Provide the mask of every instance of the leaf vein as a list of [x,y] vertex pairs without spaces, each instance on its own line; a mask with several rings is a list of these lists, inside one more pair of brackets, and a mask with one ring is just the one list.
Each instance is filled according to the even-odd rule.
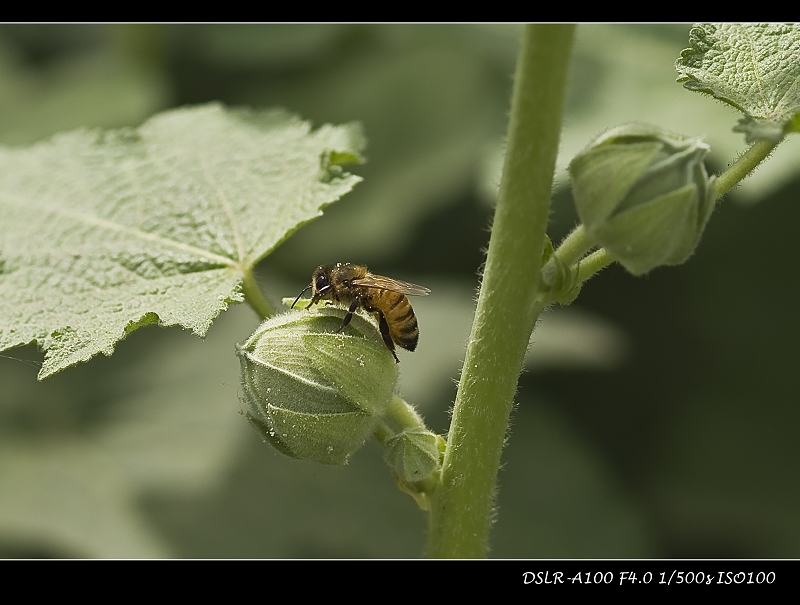
[[216,179],[212,175],[210,170],[207,165],[203,155],[198,154],[198,158],[201,166],[204,178],[211,188],[217,192],[218,198],[229,223],[234,239],[237,256],[240,262],[244,260],[244,253],[241,232],[229,200],[227,195]]
[[[124,225],[95,216],[70,210],[53,204],[38,207],[44,212],[71,218],[76,221],[134,237],[145,241],[158,243],[166,247],[170,247],[185,252],[190,253],[222,265],[235,266],[235,260],[228,257],[216,254],[200,248],[133,227]],[[31,200],[7,194],[1,194],[0,199],[6,202],[15,203],[30,210]]]

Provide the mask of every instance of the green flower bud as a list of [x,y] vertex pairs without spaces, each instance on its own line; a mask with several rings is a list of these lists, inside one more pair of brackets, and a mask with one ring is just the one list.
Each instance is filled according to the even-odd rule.
[[242,370],[242,397],[248,406],[247,417],[269,443],[286,455],[333,465],[344,465],[352,453],[357,450],[372,433],[386,409],[394,391],[398,375],[397,365],[375,326],[360,316],[354,315],[350,323],[341,330],[345,310],[329,307],[322,307],[314,310],[292,311],[266,320],[247,341],[237,348]]
[[631,273],[641,275],[660,265],[676,265],[685,262],[695,249],[714,206],[714,178],[707,174],[703,161],[710,148],[701,140],[670,133],[653,126],[642,124],[627,124],[612,129],[601,135],[573,159],[569,167],[577,211],[589,237],[605,249]]
[[421,427],[414,427],[405,430],[398,434],[386,440],[384,457],[394,476],[399,480],[406,482],[415,482],[427,479],[440,467],[440,441],[444,442],[442,438],[434,433]]

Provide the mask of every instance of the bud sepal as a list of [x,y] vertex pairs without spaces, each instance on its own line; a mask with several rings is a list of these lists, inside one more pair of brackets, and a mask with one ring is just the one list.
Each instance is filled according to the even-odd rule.
[[386,440],[384,457],[393,474],[397,480],[411,483],[426,480],[440,468],[440,443],[442,437],[422,427],[414,427],[405,430]]
[[385,416],[375,432],[375,436],[384,448],[384,458],[399,489],[413,498],[422,510],[430,510],[430,496],[439,484],[441,465],[446,446],[445,438],[427,429],[422,418],[412,405],[396,395],[391,399]]

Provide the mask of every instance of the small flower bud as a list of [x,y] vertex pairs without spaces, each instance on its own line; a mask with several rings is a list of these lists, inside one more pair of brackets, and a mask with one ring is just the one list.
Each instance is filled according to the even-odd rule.
[[440,442],[442,438],[434,433],[421,427],[411,427],[386,440],[385,445],[386,449],[384,457],[393,474],[396,478],[405,482],[415,482],[427,479],[439,468],[440,460]]
[[398,376],[397,365],[375,326],[356,314],[341,331],[345,311],[331,306],[308,311],[292,311],[266,320],[247,341],[236,348],[241,362],[243,399],[249,407],[248,418],[270,444],[286,455],[333,465],[344,465],[352,453],[357,450],[372,433],[393,394]]
[[602,134],[572,160],[569,169],[578,214],[589,236],[634,275],[641,275],[660,265],[676,265],[685,262],[695,249],[714,206],[714,178],[707,174],[703,161],[710,148],[701,140],[670,133],[646,124],[625,124]]

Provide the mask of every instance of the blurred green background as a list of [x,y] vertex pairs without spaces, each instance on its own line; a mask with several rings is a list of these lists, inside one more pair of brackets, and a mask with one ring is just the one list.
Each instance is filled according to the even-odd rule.
[[[792,260],[798,253],[787,232],[800,219],[797,141],[788,141],[747,184],[731,194],[715,213],[695,256],[685,266],[660,269],[638,280],[613,266],[588,283],[573,306],[549,311],[534,334],[504,457],[491,553],[492,557],[800,557],[800,505],[797,374],[800,333]],[[258,280],[273,302],[298,293],[318,264],[340,261],[366,263],[376,272],[426,285],[433,295],[413,301],[422,332],[417,353],[401,352],[401,390],[438,431],[445,431],[469,326],[500,164],[520,27],[504,25],[126,25],[0,25],[0,144],[25,145],[78,126],[136,126],[159,110],[214,100],[257,107],[280,105],[317,124],[360,120],[368,138],[368,163],[356,169],[366,180],[317,221],[304,228],[258,267]],[[221,316],[204,342],[181,330],[147,327],[132,334],[111,358],[99,357],[38,384],[35,378],[41,354],[29,345],[0,358],[0,557],[417,557],[423,553],[426,517],[390,480],[377,445],[370,443],[342,469],[285,459],[265,445],[242,417],[234,343],[243,341],[259,323],[251,309],[240,305]],[[687,135],[705,135],[714,149],[710,163],[717,171],[744,149],[742,137],[731,132],[737,112],[676,85],[673,63],[688,42],[688,25],[579,26],[549,232],[556,242],[576,223],[563,167],[600,130],[630,120],[648,121]]]

